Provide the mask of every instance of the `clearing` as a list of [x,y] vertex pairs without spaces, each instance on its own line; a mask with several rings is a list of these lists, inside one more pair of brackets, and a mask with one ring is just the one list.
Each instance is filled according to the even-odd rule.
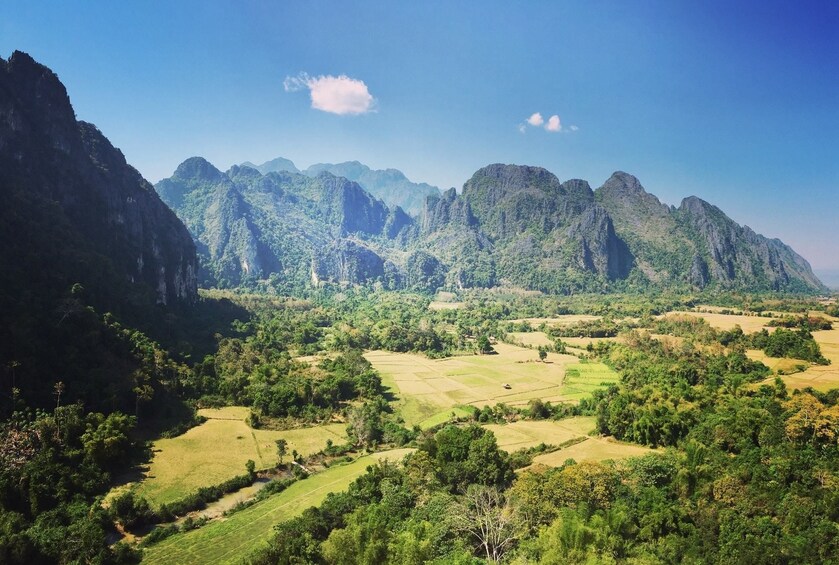
[[332,424],[314,427],[279,431],[252,429],[244,421],[249,409],[244,407],[226,407],[219,409],[205,409],[198,412],[209,420],[177,437],[155,441],[153,447],[154,455],[144,478],[137,486],[137,493],[147,498],[152,506],[173,502],[203,487],[215,485],[245,472],[245,465],[248,459],[255,461],[257,469],[272,467],[278,463],[275,440],[281,438],[287,439],[289,457],[294,449],[304,456],[317,452],[324,448],[328,438],[337,443],[345,443],[346,437],[346,424]]
[[768,317],[701,312],[679,311],[673,311],[661,316],[664,317],[678,315],[692,316],[704,319],[713,327],[720,330],[730,330],[739,325],[745,334],[757,332],[765,328],[769,331],[774,331],[774,328],[765,326],[773,319]]
[[549,420],[527,420],[519,421],[509,424],[490,424],[482,426],[493,432],[501,449],[510,452],[523,448],[528,448],[536,446],[542,443],[550,445],[558,445],[573,439],[583,437],[595,429],[595,417],[573,417],[557,421]]
[[240,562],[252,552],[271,538],[274,525],[299,515],[307,508],[320,505],[329,493],[343,491],[357,478],[366,472],[367,467],[381,460],[399,461],[412,449],[398,449],[361,457],[346,465],[336,465],[306,479],[295,483],[285,490],[234,514],[225,519],[214,521],[198,529],[172,536],[144,550],[143,562],[153,564],[174,564],[197,563],[208,564]]
[[653,449],[639,445],[620,442],[611,438],[591,437],[581,442],[557,451],[536,456],[533,460],[533,464],[540,464],[554,467],[561,466],[567,459],[573,459],[578,462],[589,461],[617,460],[632,457],[642,456],[648,453],[656,453]]
[[535,329],[543,323],[550,327],[562,327],[571,325],[580,322],[588,322],[598,320],[602,318],[601,316],[582,314],[570,314],[568,315],[561,315],[549,318],[544,317],[524,318],[510,320],[508,321],[517,324],[527,322]]
[[589,394],[604,382],[617,382],[618,376],[602,363],[582,363],[574,356],[549,353],[545,363],[539,362],[537,351],[498,342],[494,347],[498,354],[464,356],[435,360],[421,355],[376,351],[368,352],[365,356],[381,374],[383,384],[398,396],[397,406],[408,427],[416,424],[426,428],[447,420],[453,408],[469,405],[479,407],[500,403],[521,406],[534,398],[555,402],[575,401]]
[[[805,371],[782,377],[790,391],[810,387],[822,391],[839,388],[839,329],[812,332],[813,338],[819,345],[823,356],[831,361],[831,365],[812,365],[803,361],[792,361],[808,365]],[[774,380],[774,376],[763,382],[771,385]],[[770,364],[764,361],[771,368]]]

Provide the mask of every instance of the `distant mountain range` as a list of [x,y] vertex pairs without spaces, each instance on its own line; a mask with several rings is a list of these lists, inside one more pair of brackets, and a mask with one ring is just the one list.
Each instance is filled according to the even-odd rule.
[[245,162],[241,165],[253,168],[264,174],[272,172],[282,172],[301,173],[310,177],[316,177],[324,171],[356,182],[369,193],[391,207],[399,206],[411,215],[419,214],[427,197],[440,195],[440,188],[424,183],[413,183],[398,169],[375,170],[357,161],[344,162],[336,164],[320,163],[312,165],[304,171],[299,171],[292,161],[280,157],[257,166],[249,162]]
[[495,164],[480,169],[466,182],[460,195],[453,189],[428,195],[413,217],[397,206],[389,206],[357,182],[333,173],[342,172],[360,179],[375,172],[360,164],[316,165],[301,173],[268,169],[292,165],[281,159],[258,166],[267,174],[249,166],[237,166],[223,173],[199,157],[184,161],[172,177],[155,185],[161,197],[182,218],[197,242],[206,284],[233,286],[269,278],[291,287],[328,283],[352,284],[378,281],[386,287],[424,289],[512,286],[554,293],[655,288],[817,292],[826,290],[806,261],[779,240],[766,238],[731,220],[718,208],[696,197],[685,198],[678,208],[666,206],[645,190],[634,176],[617,171],[596,192],[583,180],[561,181],[543,168]]

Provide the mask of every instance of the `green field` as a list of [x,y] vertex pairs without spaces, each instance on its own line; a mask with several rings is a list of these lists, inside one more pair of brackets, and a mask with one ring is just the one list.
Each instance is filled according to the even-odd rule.
[[153,564],[207,564],[239,562],[250,553],[269,540],[275,524],[299,515],[307,508],[320,505],[329,493],[343,491],[355,479],[365,473],[368,466],[382,459],[400,461],[411,449],[400,449],[364,456],[346,465],[337,465],[302,481],[296,482],[286,490],[224,519],[214,521],[201,528],[167,538],[145,550],[143,562]]
[[339,444],[346,441],[346,426],[342,424],[332,424],[323,426],[280,431],[252,429],[243,421],[249,409],[241,407],[227,407],[222,409],[200,410],[200,414],[208,418],[206,422],[175,438],[155,440],[153,447],[154,456],[144,477],[137,485],[137,492],[148,499],[153,506],[175,501],[203,487],[217,484],[245,472],[245,464],[249,459],[255,462],[258,469],[274,466],[277,462],[275,439],[284,438],[288,441],[288,453],[295,449],[304,456],[317,452],[324,448],[328,438]]
[[434,360],[421,355],[373,351],[364,355],[382,375],[382,381],[398,398],[396,406],[408,426],[416,424],[428,426],[430,422],[441,423],[448,419],[453,408],[466,405],[480,407],[502,403],[521,407],[534,398],[555,402],[575,401],[589,394],[603,382],[617,382],[618,376],[602,363],[582,363],[574,356],[549,353],[545,363],[539,362],[537,351],[500,343],[494,345],[497,355],[473,355]]
[[510,452],[523,448],[529,448],[541,444],[558,445],[575,438],[583,437],[595,429],[595,417],[573,417],[557,421],[549,420],[525,420],[507,424],[490,424],[483,427],[493,432],[501,449]]

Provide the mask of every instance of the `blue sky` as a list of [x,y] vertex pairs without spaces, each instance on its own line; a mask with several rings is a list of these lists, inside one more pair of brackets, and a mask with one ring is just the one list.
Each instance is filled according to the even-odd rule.
[[[839,3],[830,1],[776,2],[358,2],[351,8],[344,2],[49,2],[6,0],[0,6],[0,57],[20,48],[54,70],[65,83],[79,118],[95,123],[151,182],[167,177],[184,158],[200,154],[223,169],[246,159],[257,163],[282,155],[300,166],[357,159],[375,168],[399,167],[413,180],[460,188],[476,169],[493,162],[540,165],[564,179],[585,178],[596,188],[616,169],[636,174],[647,189],[671,205],[692,193],[722,208],[731,217],[765,235],[784,239],[821,271],[839,268],[837,218],[839,199]],[[318,109],[312,107],[311,92],[324,85],[355,88],[353,100],[341,106],[344,90],[326,91]],[[554,133],[543,127],[556,114],[562,127]],[[542,126],[524,125],[536,111],[544,117]],[[320,77],[343,77],[346,81],[319,82]]]

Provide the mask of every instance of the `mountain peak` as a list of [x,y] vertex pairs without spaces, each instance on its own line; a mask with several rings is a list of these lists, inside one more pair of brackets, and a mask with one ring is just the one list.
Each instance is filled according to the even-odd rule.
[[208,181],[216,181],[220,179],[223,174],[218,169],[202,157],[196,156],[187,159],[178,166],[173,176],[179,179],[198,179]]
[[628,173],[621,171],[615,171],[605,183],[604,182],[603,188],[609,190],[620,190],[632,193],[647,194],[637,177]]
[[281,157],[276,158],[265,162],[260,165],[256,165],[248,161],[241,163],[241,166],[252,168],[264,175],[273,172],[279,173],[283,172],[300,173],[300,171],[291,160]]
[[340,163],[319,163],[311,165],[302,173],[313,178],[325,171],[337,176],[346,178],[357,183],[372,195],[382,200],[389,206],[398,206],[410,214],[416,215],[422,210],[426,196],[439,196],[440,192],[439,188],[423,183],[413,183],[400,170],[391,168],[383,170],[375,170],[358,161],[347,161]]

